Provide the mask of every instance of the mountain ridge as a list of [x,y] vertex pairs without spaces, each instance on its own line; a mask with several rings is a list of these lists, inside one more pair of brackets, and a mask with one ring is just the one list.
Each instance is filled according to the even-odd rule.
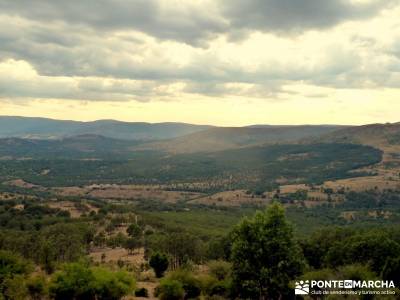
[[58,120],[46,118],[11,116],[0,116],[0,138],[12,137],[16,137],[32,139],[60,139],[68,137],[86,134],[97,134],[112,138],[130,140],[151,140],[166,139],[181,136],[206,129],[212,127],[209,125],[198,125],[175,122],[152,123],[142,122],[127,122],[115,120],[100,120],[84,122],[82,121],[62,120]]

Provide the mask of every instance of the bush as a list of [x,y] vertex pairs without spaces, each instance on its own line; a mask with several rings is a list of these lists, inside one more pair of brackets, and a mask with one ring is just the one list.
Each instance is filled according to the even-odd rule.
[[33,300],[38,300],[43,299],[46,294],[47,294],[47,283],[45,277],[42,275],[37,275],[28,279],[26,283],[26,286],[29,294]]
[[147,298],[148,296],[148,291],[147,289],[142,287],[142,288],[136,290],[135,292],[135,296],[138,297],[143,297]]
[[5,290],[4,291],[4,295],[7,297],[4,299],[20,300],[24,300],[28,298],[28,292],[25,283],[24,277],[21,275],[15,275],[17,276],[6,278],[4,281]]
[[400,280],[400,257],[396,257],[398,258],[390,258],[387,260],[382,272],[382,275],[383,279],[388,280],[394,280],[395,282],[399,282]]
[[156,292],[156,296],[161,300],[182,300],[183,298],[185,293],[182,285],[179,281],[166,278],[162,280],[161,279],[160,285],[157,287]]
[[208,264],[210,274],[214,276],[215,278],[219,280],[223,280],[230,276],[231,268],[231,264],[225,261],[219,260],[217,261],[210,261]]
[[181,283],[183,288],[185,292],[185,299],[189,299],[196,298],[201,294],[201,283],[190,271],[184,270],[181,269],[170,273],[168,274],[168,278],[172,280],[175,280]]
[[121,297],[130,293],[134,290],[134,279],[127,273],[122,271],[114,272],[104,268],[89,268],[83,265],[76,263],[72,263],[64,266],[63,270],[56,272],[51,281],[50,288],[50,295],[56,299],[91,299],[106,300],[120,299]]
[[24,276],[28,274],[33,270],[31,264],[19,256],[12,253],[13,252],[5,251],[0,250],[0,296],[3,294],[9,297],[7,299],[25,299],[23,295],[26,295],[26,288],[24,282]]
[[113,272],[107,269],[103,268],[93,268],[92,271],[94,276],[95,282],[95,293],[98,300],[102,299],[107,300],[119,299],[133,291],[135,283],[132,277],[127,273],[123,271]]
[[228,290],[226,284],[223,282],[217,282],[212,288],[210,293],[211,297],[213,295],[217,295],[222,296],[227,294]]
[[28,274],[31,270],[32,272],[32,268],[31,264],[19,256],[12,253],[12,252],[0,250],[0,286],[2,282],[3,282],[5,278],[10,277],[16,275]]
[[76,263],[72,263],[64,266],[63,270],[59,271],[54,274],[50,284],[49,293],[50,291],[50,296],[57,300],[70,299],[94,299],[95,293],[93,284],[95,279],[91,270],[82,265]]
[[218,283],[218,280],[214,277],[208,274],[202,274],[197,277],[200,283],[203,294],[210,295],[213,287]]

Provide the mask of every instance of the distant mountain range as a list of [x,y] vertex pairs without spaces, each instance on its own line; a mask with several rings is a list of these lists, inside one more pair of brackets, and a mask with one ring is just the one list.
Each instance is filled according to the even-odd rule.
[[[277,182],[321,182],[328,180],[355,176],[354,170],[382,163],[381,167],[400,168],[400,123],[357,126],[313,125],[285,126],[259,125],[243,127],[219,127],[174,123],[161,123],[157,124],[121,122],[108,120],[89,122],[61,121],[37,118],[0,117],[0,180],[4,181],[21,177],[26,181],[44,185],[77,185],[104,182],[124,183],[207,182],[210,189],[219,188],[226,188],[226,184],[234,183],[236,187],[256,186],[260,185],[264,188]],[[356,174],[368,174],[365,170]]]
[[338,130],[326,135],[319,139],[319,141],[326,142],[353,143],[369,145],[377,147],[386,146],[395,146],[400,145],[400,122],[396,123],[374,124],[359,126]]
[[182,153],[215,152],[249,147],[279,144],[288,144],[299,143],[304,144],[327,143],[343,143],[364,144],[379,148],[395,145],[400,145],[400,123],[375,124],[358,126],[322,125],[301,125],[291,126],[257,125],[242,127],[220,127],[179,123],[155,123],[124,122],[112,120],[102,120],[90,122],[67,121],[39,118],[33,118],[0,116],[0,149],[3,156],[13,152],[28,155],[30,151],[36,150],[43,154],[48,153],[58,154],[70,151],[90,156],[90,152],[122,154],[130,156],[132,152],[145,151],[151,151],[166,152],[175,154]]
[[306,138],[310,139],[320,137],[326,134],[332,133],[340,129],[348,128],[346,126],[326,125],[310,125],[288,126],[273,126],[269,125],[265,126],[255,125],[257,126],[239,127],[215,127],[173,139],[143,144],[138,147],[142,149],[156,149],[174,153],[212,152],[244,147],[271,144],[294,143]]
[[207,129],[211,127],[206,125],[196,125],[181,123],[175,123],[171,122],[154,124],[141,122],[124,122],[113,120],[101,120],[90,122],[85,122],[57,120],[42,118],[16,117],[10,116],[0,116],[0,138],[9,137],[14,137],[32,139],[60,139],[73,136],[90,134],[93,135],[100,135],[116,139],[135,140],[156,140],[173,138],[189,134]]

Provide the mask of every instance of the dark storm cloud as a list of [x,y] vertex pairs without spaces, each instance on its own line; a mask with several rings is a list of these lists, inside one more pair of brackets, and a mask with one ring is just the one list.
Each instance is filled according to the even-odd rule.
[[[232,42],[245,40],[249,33],[257,31],[286,35],[290,40],[292,33],[301,33],[311,29],[326,29],[346,21],[373,17],[396,0],[378,0],[363,4],[342,0],[216,0],[212,2],[168,0],[38,0],[0,0],[0,62],[12,59],[28,62],[38,73],[37,82],[11,80],[6,77],[0,79],[0,97],[33,97],[98,100],[128,100],[140,98],[146,101],[161,94],[160,87],[177,82],[185,83],[184,92],[213,96],[232,94],[248,96],[267,97],[283,93],[282,85],[301,81],[305,83],[336,87],[360,87],[371,81],[381,85],[391,82],[396,83],[398,79],[384,69],[378,73],[374,68],[368,73],[364,67],[370,64],[353,50],[333,49],[326,60],[316,64],[277,62],[259,62],[257,68],[249,69],[237,62],[226,62],[223,57],[206,48],[215,37],[226,35]],[[162,51],[169,47],[157,47],[163,44],[173,44],[177,53],[193,50],[193,56],[186,64],[179,64]],[[375,41],[359,38],[351,41],[370,51]],[[110,86],[99,79],[114,79],[144,81],[140,83],[115,82]],[[57,81],[57,77],[79,77],[77,86],[74,82]],[[400,57],[398,47],[390,54]],[[392,64],[393,72],[397,72],[399,64]],[[101,78],[88,81],[81,79],[87,77]],[[203,48],[196,49],[181,43]],[[45,85],[41,76],[47,76]]]
[[78,24],[91,27],[101,31],[130,30],[140,31],[160,39],[170,39],[197,45],[208,39],[212,33],[220,33],[226,30],[226,25],[221,18],[215,16],[205,8],[201,9],[192,5],[180,5],[176,1],[167,6],[156,0],[84,0],[42,0],[38,1],[24,0],[11,1],[7,0],[0,0],[0,12],[24,17],[42,22],[65,22],[71,24]]
[[40,22],[63,22],[76,25],[87,26],[99,31],[134,30],[140,31],[159,39],[175,40],[197,46],[204,46],[208,40],[213,38],[219,34],[227,33],[234,38],[245,38],[244,30],[257,30],[269,32],[288,32],[331,27],[343,21],[369,17],[378,13],[382,9],[395,2],[392,0],[378,0],[365,4],[354,4],[349,0],[215,0],[217,9],[210,8],[210,2],[200,5],[194,5],[192,1],[132,0],[42,0],[38,1],[24,0],[0,0],[0,13],[19,16]]
[[365,18],[373,16],[380,12],[384,8],[396,2],[392,0],[379,0],[366,3],[355,3],[348,0],[227,0],[222,2],[222,10],[226,18],[230,20],[231,26],[238,29],[260,30],[261,31],[286,33],[297,32],[312,29],[322,29],[334,26],[344,21]]

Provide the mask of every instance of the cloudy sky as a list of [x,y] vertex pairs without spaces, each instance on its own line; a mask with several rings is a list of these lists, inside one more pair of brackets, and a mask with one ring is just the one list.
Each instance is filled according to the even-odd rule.
[[0,115],[19,115],[81,120],[108,119],[157,122],[170,121],[223,125],[272,124],[358,124],[400,121],[400,1],[396,0],[87,0],[0,0]]

